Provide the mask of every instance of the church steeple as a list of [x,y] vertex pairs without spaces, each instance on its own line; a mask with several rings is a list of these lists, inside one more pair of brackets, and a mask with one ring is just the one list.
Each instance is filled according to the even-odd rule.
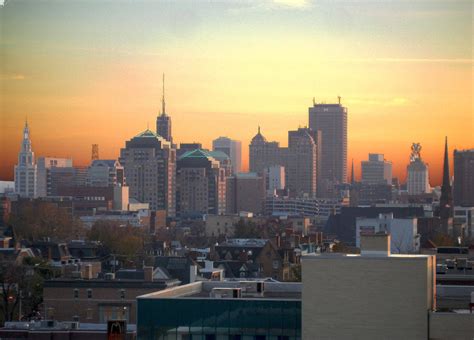
[[445,137],[444,163],[443,164],[443,180],[441,189],[440,206],[440,217],[446,219],[453,216],[453,207],[452,190],[450,182],[449,162],[448,151],[448,144],[447,137]]
[[355,183],[354,170],[354,159],[352,159],[351,174],[351,182],[349,183],[353,184]]

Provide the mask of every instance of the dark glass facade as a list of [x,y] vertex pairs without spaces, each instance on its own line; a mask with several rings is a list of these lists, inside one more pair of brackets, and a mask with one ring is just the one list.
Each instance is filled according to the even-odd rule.
[[218,299],[196,298],[139,298],[137,310],[137,339],[178,340],[219,340],[223,339],[242,340],[301,340],[301,300],[253,299]]

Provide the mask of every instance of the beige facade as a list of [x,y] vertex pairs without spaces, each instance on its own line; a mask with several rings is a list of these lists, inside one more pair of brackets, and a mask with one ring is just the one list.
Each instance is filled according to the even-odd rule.
[[[387,242],[377,240],[373,242],[374,247],[361,256],[353,255],[333,254],[303,257],[302,264],[303,281],[302,318],[303,339],[405,339],[428,339],[428,311],[435,309],[435,297],[434,299],[436,262],[434,256],[416,255],[395,255],[387,256]],[[371,242],[362,242],[370,247]]]

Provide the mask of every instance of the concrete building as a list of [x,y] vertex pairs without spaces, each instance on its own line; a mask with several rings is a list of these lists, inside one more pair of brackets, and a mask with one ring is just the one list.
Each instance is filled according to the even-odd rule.
[[242,171],[241,141],[233,140],[227,137],[220,137],[212,141],[212,147],[213,151],[221,151],[230,157],[232,168],[233,173],[238,173]]
[[157,117],[156,124],[156,133],[164,139],[172,144],[173,140],[172,139],[172,131],[171,118],[170,116],[166,114],[165,101],[165,94],[164,77],[164,73],[163,75],[163,84],[162,91],[163,89],[162,98],[162,105],[161,114]]
[[421,145],[418,143],[413,143],[411,150],[410,162],[407,168],[407,190],[409,195],[418,195],[427,193],[431,192],[431,189],[429,181],[429,174],[428,165],[422,160],[420,152],[421,152]]
[[219,162],[203,150],[197,149],[186,153],[181,156],[177,163],[177,208],[179,216],[197,217],[208,214],[225,214],[226,196],[226,182],[225,169],[221,167]]
[[362,161],[361,164],[362,177],[361,182],[364,184],[385,184],[392,185],[392,163],[385,160],[383,154],[369,154],[369,158],[368,161]]
[[464,226],[466,234],[467,237],[472,240],[474,239],[474,207],[469,207],[455,206],[454,209],[454,224],[457,225]]
[[389,233],[391,236],[391,242],[390,249],[392,253],[400,254],[415,253],[420,251],[420,236],[417,229],[417,218],[394,218],[393,213],[386,213],[384,214],[379,214],[379,216],[375,218],[360,217],[356,219],[356,247],[360,248],[361,238],[362,236],[373,235],[380,233]]
[[226,214],[236,214],[240,212],[250,212],[256,214],[260,214],[263,212],[264,198],[265,196],[264,181],[263,177],[255,173],[237,173],[227,179],[226,208]]
[[176,212],[176,202],[175,198],[176,184],[176,151],[170,143],[155,133],[147,129],[130,140],[126,142],[126,147],[121,149],[119,161],[122,165],[124,169],[124,173],[129,189],[130,198],[133,198],[143,203],[149,203],[152,210],[166,210],[168,217],[174,217]]
[[55,167],[65,168],[63,167],[71,168],[73,167],[73,163],[72,159],[65,158],[47,157],[38,157],[37,162],[37,197],[44,197],[48,196],[48,183],[50,187],[51,181],[51,168],[57,168]]
[[296,197],[315,197],[317,188],[318,145],[317,142],[319,138],[317,132],[306,128],[299,128],[293,131],[288,131],[288,145],[287,154],[285,160],[286,184],[291,196]]
[[347,205],[348,202],[341,200],[331,199],[309,198],[302,197],[298,198],[271,196],[265,198],[265,214],[271,216],[306,216],[325,221],[333,214],[339,213],[342,206]]
[[47,182],[46,187],[47,196],[68,196],[71,189],[78,187],[86,187],[87,179],[88,167],[53,167],[48,170]]
[[94,160],[88,169],[87,176],[87,186],[101,187],[116,186],[125,186],[124,170],[122,165],[116,160]]
[[309,108],[309,128],[314,131],[321,131],[321,167],[318,184],[320,186],[319,195],[325,197],[334,195],[334,185],[348,182],[347,181],[347,109],[341,105],[339,97],[339,104],[326,104],[313,102],[313,106]]
[[[429,339],[429,311],[434,310],[436,305],[434,297],[435,288],[436,262],[434,256],[422,255],[390,255],[390,236],[380,234],[370,236],[364,236],[361,241],[361,255],[328,254],[324,255],[303,257],[302,262],[303,281],[302,318],[303,339]],[[320,273],[325,273],[323,280]]]
[[310,129],[302,128],[288,132],[288,147],[280,147],[277,142],[268,142],[258,129],[258,134],[254,136],[249,146],[249,151],[250,171],[263,175],[266,168],[277,166],[283,166],[285,169],[285,183],[292,197],[300,196],[315,197],[317,188],[318,146],[319,135]]
[[249,171],[261,174],[265,168],[276,165],[284,165],[285,163],[282,157],[280,150],[279,143],[274,141],[269,143],[263,135],[262,135],[260,127],[258,127],[258,133],[253,137],[249,146]]
[[285,178],[286,176],[284,167],[279,165],[276,165],[265,168],[264,170],[266,195],[268,196],[272,196],[278,191],[285,189],[286,185]]
[[453,197],[455,206],[459,206],[474,207],[474,149],[467,150],[454,150],[454,174]]
[[20,151],[18,155],[18,163],[14,166],[14,171],[15,193],[21,197],[30,198],[37,198],[37,166],[31,142],[29,126],[26,121],[23,132],[23,138]]

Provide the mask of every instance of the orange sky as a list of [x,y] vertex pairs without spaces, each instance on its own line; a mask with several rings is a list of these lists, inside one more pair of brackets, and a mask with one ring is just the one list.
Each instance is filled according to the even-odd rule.
[[87,165],[92,142],[100,144],[100,158],[115,158],[126,141],[147,127],[154,127],[160,104],[162,71],[166,73],[167,111],[172,116],[174,141],[181,142],[201,141],[206,148],[218,135],[242,140],[244,164],[248,158],[248,143],[260,124],[266,138],[286,144],[287,131],[307,124],[308,107],[315,96],[317,101],[334,102],[339,94],[349,113],[349,161],[354,158],[358,177],[361,162],[371,152],[383,153],[394,165],[394,175],[404,180],[411,142],[419,142],[423,145],[422,156],[430,164],[432,185],[439,184],[444,136],[449,138],[450,150],[474,147],[473,102],[472,9],[467,1],[365,3],[343,2],[321,4],[302,1],[264,1],[209,4],[198,2],[123,4],[117,5],[110,2],[11,2],[0,8],[1,41],[0,46],[0,155],[0,179],[11,179],[26,115],[31,127],[34,150],[37,156],[73,157],[75,165]]

